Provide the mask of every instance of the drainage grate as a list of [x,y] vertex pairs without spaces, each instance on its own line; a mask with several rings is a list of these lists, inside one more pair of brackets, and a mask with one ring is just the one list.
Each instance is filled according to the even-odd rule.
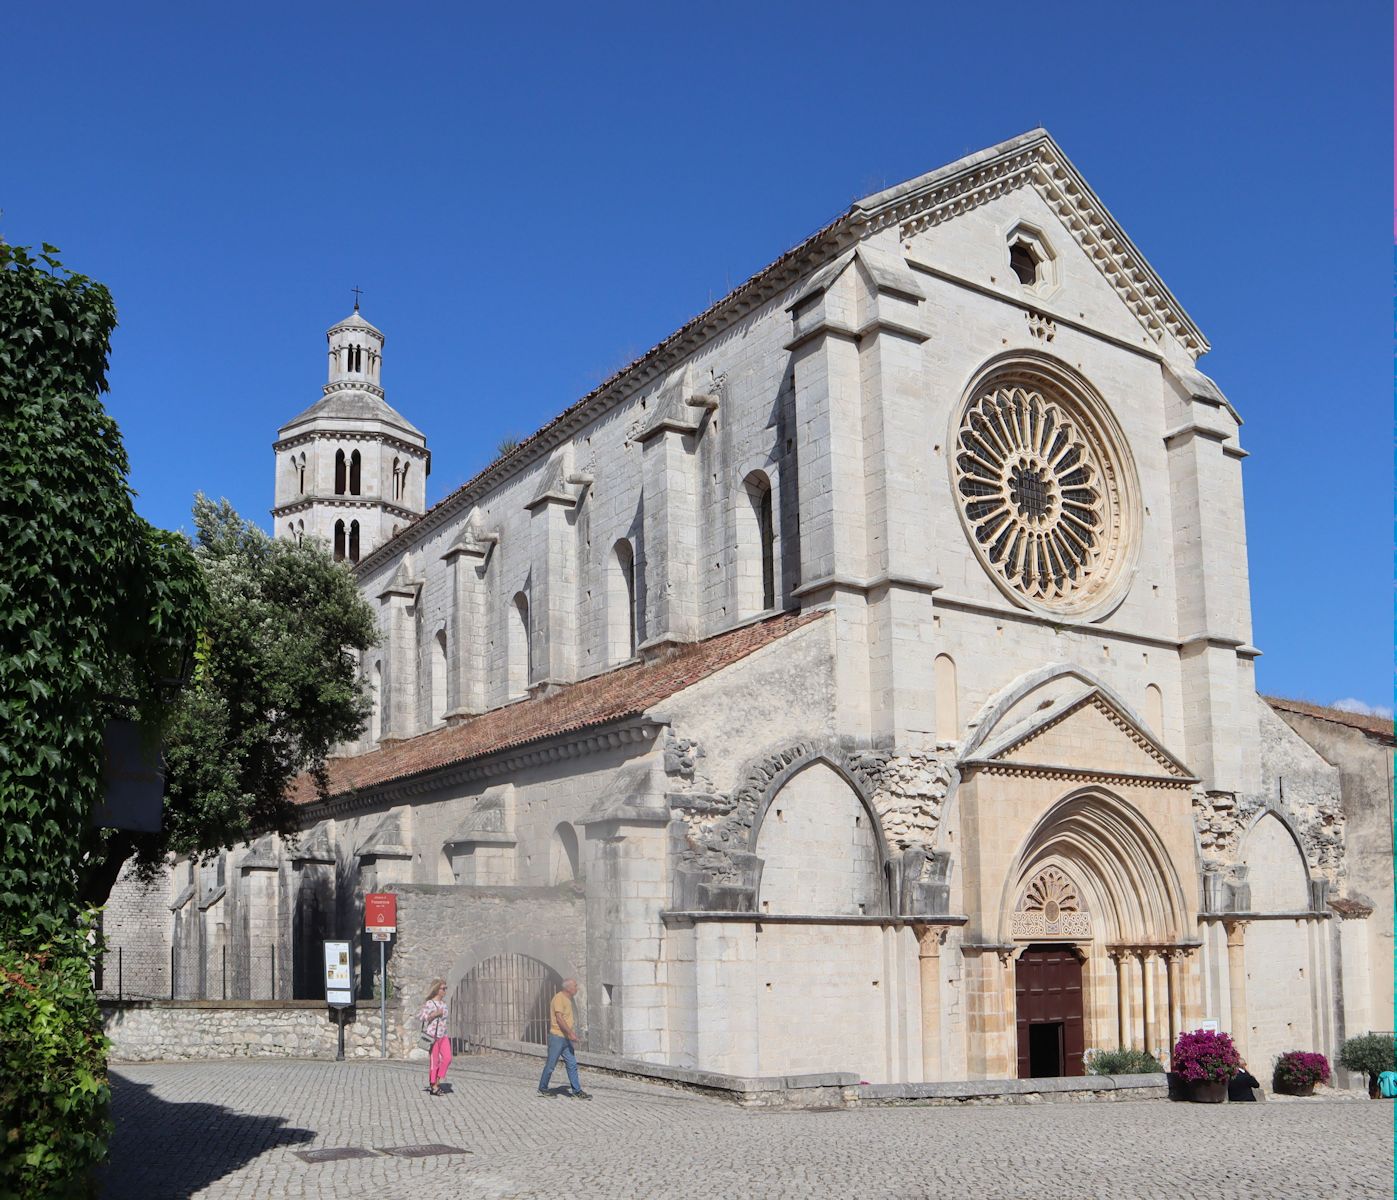
[[382,1153],[405,1158],[416,1158],[449,1154],[468,1154],[472,1152],[461,1148],[440,1144],[423,1144],[392,1147],[378,1147]]
[[306,1151],[295,1151],[296,1156],[308,1163],[321,1163],[342,1160],[364,1158],[377,1156],[373,1151],[355,1147],[333,1147]]

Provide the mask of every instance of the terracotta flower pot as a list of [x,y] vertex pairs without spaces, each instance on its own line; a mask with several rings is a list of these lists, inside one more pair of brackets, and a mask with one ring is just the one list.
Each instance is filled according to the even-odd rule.
[[1302,1084],[1292,1084],[1278,1083],[1275,1089],[1278,1093],[1295,1097],[1312,1097],[1315,1086],[1314,1081]]
[[1226,1080],[1213,1081],[1204,1080],[1202,1081],[1189,1081],[1187,1087],[1187,1096],[1190,1102],[1207,1103],[1220,1103],[1226,1100],[1228,1087]]

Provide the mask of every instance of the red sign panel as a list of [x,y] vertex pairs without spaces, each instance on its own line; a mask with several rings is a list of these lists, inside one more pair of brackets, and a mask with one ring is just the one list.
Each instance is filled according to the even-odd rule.
[[370,893],[365,895],[364,911],[366,932],[396,932],[396,895],[389,893]]

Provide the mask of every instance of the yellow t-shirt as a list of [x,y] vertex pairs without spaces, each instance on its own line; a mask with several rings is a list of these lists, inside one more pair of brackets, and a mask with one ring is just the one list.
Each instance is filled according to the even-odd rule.
[[576,1033],[576,1023],[574,1005],[571,997],[564,991],[559,991],[553,998],[550,1004],[550,1034],[564,1037],[568,1036],[563,1027],[563,1021],[572,1032]]

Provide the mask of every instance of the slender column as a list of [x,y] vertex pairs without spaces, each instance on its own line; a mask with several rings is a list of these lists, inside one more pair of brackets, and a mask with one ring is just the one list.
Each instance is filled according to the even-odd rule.
[[916,928],[919,953],[919,975],[921,1006],[922,1074],[923,1081],[936,1081],[940,1074],[940,949],[945,937],[945,927],[919,924]]
[[1001,970],[1002,997],[1002,1027],[1000,1047],[1000,1062],[999,1077],[1011,1079],[1017,1077],[1018,1048],[1017,1044],[1016,993],[1016,956],[1013,951],[1005,950],[998,953]]
[[1225,924],[1227,949],[1232,1035],[1233,1042],[1244,1059],[1248,1056],[1247,1047],[1249,1025],[1247,1012],[1244,932],[1248,923],[1244,921],[1232,921]]
[[1140,952],[1139,958],[1142,976],[1143,998],[1143,1049],[1152,1054],[1157,1040],[1157,1013],[1154,964],[1155,952],[1147,949]]
[[1116,974],[1118,1048],[1125,1049],[1128,1045],[1128,1018],[1126,964],[1124,952],[1117,950],[1111,952]]
[[1165,952],[1168,1013],[1168,1051],[1170,1055],[1179,1033],[1179,1007],[1181,999],[1181,990],[1179,984],[1179,962],[1182,951],[1172,949]]
[[1128,963],[1130,978],[1130,1017],[1128,1027],[1128,1045],[1136,1046],[1142,1043],[1144,1033],[1143,991],[1144,987],[1142,963],[1138,949],[1128,953]]

